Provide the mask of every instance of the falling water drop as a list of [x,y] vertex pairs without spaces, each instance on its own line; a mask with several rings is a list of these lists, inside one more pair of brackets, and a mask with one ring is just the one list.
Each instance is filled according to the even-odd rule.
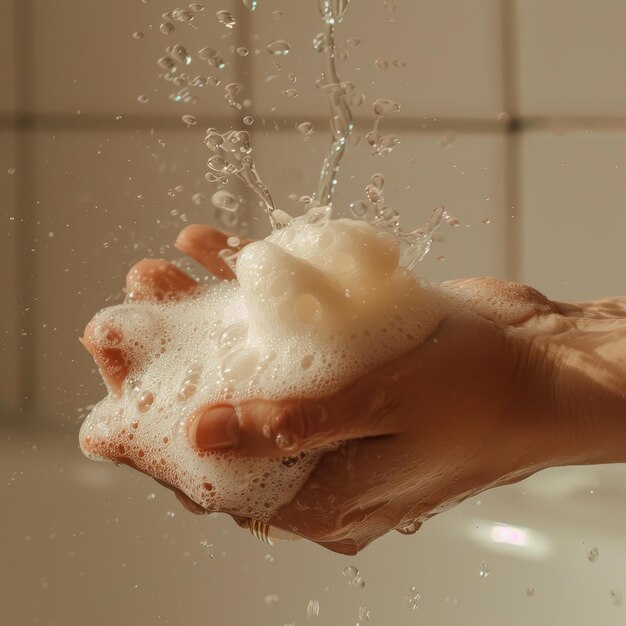
[[418,609],[421,598],[421,593],[417,592],[416,587],[411,586],[408,591],[405,597],[405,605],[409,607],[410,609],[414,611]]
[[183,45],[179,44],[175,44],[175,45],[171,47],[171,53],[173,57],[186,65],[191,64],[192,60],[190,55],[187,50]]
[[227,28],[232,29],[236,25],[236,21],[234,16],[228,11],[224,10],[220,10],[216,12],[216,18],[218,22],[219,22]]
[[297,129],[302,135],[305,141],[309,140],[315,131],[311,122],[306,121],[301,123],[297,125]]
[[278,56],[283,56],[289,54],[290,50],[290,44],[286,41],[281,39],[270,42],[267,46],[267,50],[270,54]]
[[228,191],[224,190],[218,190],[212,195],[211,200],[212,204],[216,207],[230,212],[234,212],[238,210],[241,204],[241,202],[235,195]]
[[198,122],[197,118],[195,116],[188,114],[184,114],[181,119],[188,126],[192,126],[197,124]]

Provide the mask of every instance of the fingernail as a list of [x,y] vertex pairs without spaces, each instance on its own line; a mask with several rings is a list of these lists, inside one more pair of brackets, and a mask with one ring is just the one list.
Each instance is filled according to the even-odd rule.
[[221,406],[212,406],[200,414],[192,424],[189,435],[192,442],[199,448],[203,450],[218,449],[236,445],[239,440],[239,431],[238,418],[234,408],[230,405],[223,405]]

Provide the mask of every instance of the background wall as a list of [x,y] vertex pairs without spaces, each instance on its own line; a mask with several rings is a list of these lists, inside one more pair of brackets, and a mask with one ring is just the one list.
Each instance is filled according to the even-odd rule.
[[[323,62],[310,43],[322,27],[314,0],[262,0],[253,14],[238,0],[207,0],[191,22],[176,22],[170,35],[161,33],[162,13],[176,7],[166,0],[0,0],[0,258],[3,292],[0,302],[0,594],[6,624],[171,624],[306,624],[309,601],[320,601],[316,624],[356,624],[360,606],[371,610],[371,624],[614,624],[624,620],[626,474],[620,466],[548,471],[521,484],[483,495],[433,520],[411,539],[391,534],[350,560],[305,543],[267,548],[220,516],[194,518],[153,482],[127,469],[87,462],[77,448],[77,430],[86,409],[104,394],[96,370],[76,339],[95,310],[122,299],[123,276],[131,263],[148,255],[180,260],[171,244],[180,228],[194,221],[221,224],[226,217],[209,202],[215,187],[204,179],[208,154],[202,142],[206,126],[243,128],[243,115],[255,119],[249,128],[261,173],[282,208],[299,210],[289,195],[312,193],[328,141],[325,97],[313,86]],[[409,228],[423,223],[433,208],[442,204],[461,221],[458,227],[446,226],[420,271],[434,280],[482,273],[526,282],[556,299],[583,299],[623,292],[626,168],[626,81],[624,77],[626,4],[620,0],[353,0],[337,37],[348,56],[340,64],[340,75],[366,97],[355,111],[358,145],[352,146],[343,166],[337,207],[362,199],[369,175],[379,171],[386,175],[385,197]],[[192,56],[188,74],[220,78],[220,86],[190,87],[197,104],[174,102],[168,96],[179,89],[163,79],[156,61],[173,44],[185,44]],[[371,157],[364,136],[373,124],[372,102],[381,96],[399,101],[403,110],[382,120],[383,131],[397,133],[402,143],[386,158]],[[267,228],[252,196],[245,196],[239,226],[258,236]],[[241,113],[227,106],[223,87],[234,80],[243,85],[239,100],[250,102]],[[197,58],[197,50],[207,46],[219,49],[227,65],[220,70]],[[341,571],[350,564],[360,569],[367,586],[352,588]],[[265,48],[274,39],[287,39],[292,49],[288,56],[272,57]],[[230,10],[237,21],[232,30],[215,20],[216,10]],[[294,127],[305,120],[314,124],[309,142]],[[415,611],[404,600],[411,586],[421,595]],[[524,547],[493,541],[504,536],[526,538]],[[521,528],[515,534],[492,534],[494,525]],[[187,127],[181,116],[196,115],[199,124]],[[282,94],[293,87],[297,99]]]

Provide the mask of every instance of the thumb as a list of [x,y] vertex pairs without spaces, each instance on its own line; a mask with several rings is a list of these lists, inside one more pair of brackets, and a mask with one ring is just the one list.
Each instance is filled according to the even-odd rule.
[[278,400],[248,400],[237,405],[227,404],[216,404],[202,407],[190,423],[188,433],[191,443],[202,451],[231,448],[249,456],[292,456],[301,451],[326,444],[352,439],[392,434],[393,430],[388,417],[386,394],[368,385],[357,384],[330,396],[315,398],[290,398]]

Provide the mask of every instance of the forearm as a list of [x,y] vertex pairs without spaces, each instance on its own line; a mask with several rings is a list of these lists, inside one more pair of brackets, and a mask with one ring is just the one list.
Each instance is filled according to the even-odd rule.
[[560,305],[561,315],[545,321],[544,325],[528,331],[534,335],[532,341],[536,366],[534,385],[544,419],[551,425],[549,446],[553,465],[592,464],[626,462],[626,299],[616,298],[577,305]]

